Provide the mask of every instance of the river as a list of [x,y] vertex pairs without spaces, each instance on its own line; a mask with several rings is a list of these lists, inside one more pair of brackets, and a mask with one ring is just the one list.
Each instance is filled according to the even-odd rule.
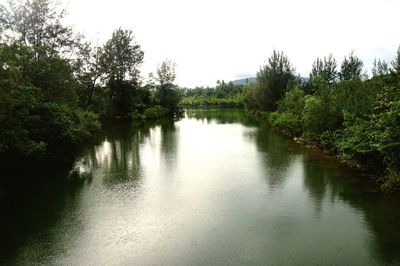
[[43,181],[34,175],[28,187],[22,184],[14,188],[0,188],[1,225],[0,265],[197,265],[227,265],[400,265],[400,200],[377,192],[377,188],[357,173],[342,166],[327,156],[299,145],[273,131],[267,124],[256,122],[238,110],[187,111],[181,121],[138,126],[133,125],[115,126],[105,129],[100,142],[95,145],[89,145],[77,158],[74,171],[61,173]]

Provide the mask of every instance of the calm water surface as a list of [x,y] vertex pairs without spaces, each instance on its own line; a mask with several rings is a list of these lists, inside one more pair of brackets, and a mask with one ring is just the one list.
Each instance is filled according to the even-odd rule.
[[[318,153],[307,150],[274,132],[265,124],[257,124],[239,111],[188,111],[184,120],[149,126],[115,126],[104,131],[104,137],[100,144],[87,148],[77,160],[74,171],[62,173],[45,181],[36,181],[17,187],[0,189],[1,227],[0,264],[67,265],[183,265],[235,264],[292,265],[400,265],[400,200],[376,193],[376,188],[360,177]],[[33,175],[32,180],[41,180]]]

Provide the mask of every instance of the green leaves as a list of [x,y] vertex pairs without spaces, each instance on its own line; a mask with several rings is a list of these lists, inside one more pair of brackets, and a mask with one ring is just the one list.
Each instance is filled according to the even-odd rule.
[[99,63],[101,68],[101,72],[104,74],[106,83],[110,83],[116,80],[120,81],[131,80],[137,82],[139,72],[138,68],[143,61],[144,54],[139,45],[135,41],[131,30],[124,30],[120,28],[113,32],[112,36],[103,47],[100,52],[99,59]]
[[64,9],[60,9],[57,2],[50,0],[35,0],[31,1],[25,0],[22,1],[10,0],[8,7],[1,6],[0,19],[0,27],[4,29],[7,37],[13,41],[19,41],[30,47],[39,47],[46,46],[58,51],[61,54],[71,54],[79,44],[81,36],[74,34],[71,27],[63,25],[62,20],[67,12]]
[[97,116],[89,113],[77,111],[77,99],[74,89],[75,83],[70,64],[59,56],[58,52],[46,46],[36,47],[29,47],[20,42],[15,42],[8,45],[3,43],[0,47],[0,59],[2,63],[0,70],[0,124],[2,128],[0,132],[0,158],[5,159],[13,159],[28,158],[32,160],[62,160],[70,156],[72,152],[77,146],[90,137],[92,132],[99,128]]
[[318,78],[322,80],[327,83],[330,87],[334,85],[337,80],[338,74],[336,67],[337,69],[337,64],[336,60],[333,56],[331,53],[328,57],[324,57],[323,59],[318,58],[314,61],[310,75],[310,78],[311,82]]
[[268,59],[268,63],[260,69],[260,70],[257,74],[257,86],[254,91],[254,94],[256,94],[255,100],[259,109],[264,110],[275,110],[277,107],[277,102],[283,97],[285,93],[291,86],[295,80],[294,69],[291,64],[287,56],[281,51],[275,51],[274,49],[272,56]]
[[359,58],[352,53],[354,52],[351,52],[348,57],[344,57],[344,59],[341,65],[341,69],[339,73],[339,76],[341,80],[347,80],[360,79],[362,73],[363,63],[360,58]]
[[101,88],[107,98],[105,100],[106,104],[103,113],[103,119],[107,120],[120,119],[130,119],[134,106],[134,98],[139,86],[139,67],[143,60],[144,54],[139,45],[134,42],[132,31],[119,28],[113,32],[112,36],[102,48],[98,52],[98,59],[99,73],[105,86]]
[[390,191],[400,191],[400,76],[392,72],[392,74],[376,77],[368,81],[363,81],[356,77],[352,79],[339,81],[332,88],[328,88],[327,82],[318,76],[311,81],[316,89],[313,95],[305,95],[301,89],[297,88],[286,93],[284,98],[280,101],[278,111],[270,114],[269,119],[273,125],[292,135],[304,137],[315,142],[321,147],[336,153],[343,160],[362,169],[371,176],[378,177],[383,189]]
[[176,76],[176,70],[175,72],[176,64],[172,61],[168,60],[164,60],[161,65],[157,70],[157,79],[161,86],[168,84],[173,84],[175,80]]

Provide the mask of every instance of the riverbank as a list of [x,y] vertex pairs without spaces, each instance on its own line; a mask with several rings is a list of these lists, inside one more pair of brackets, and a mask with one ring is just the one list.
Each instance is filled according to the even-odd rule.
[[295,143],[303,146],[309,149],[317,151],[322,153],[328,156],[334,160],[338,163],[347,167],[352,170],[357,171],[362,175],[371,180],[379,187],[381,192],[392,194],[397,196],[400,195],[399,186],[396,181],[393,183],[388,183],[384,181],[389,177],[381,175],[375,173],[371,174],[368,170],[363,168],[361,164],[356,162],[357,161],[347,159],[339,154],[338,150],[332,149],[327,149],[325,145],[322,143],[312,139],[305,136],[300,136],[291,132],[291,131],[284,127],[281,127],[275,122],[273,117],[274,113],[269,112],[253,111],[246,111],[246,114],[254,117],[270,124],[273,130],[286,137],[291,139]]

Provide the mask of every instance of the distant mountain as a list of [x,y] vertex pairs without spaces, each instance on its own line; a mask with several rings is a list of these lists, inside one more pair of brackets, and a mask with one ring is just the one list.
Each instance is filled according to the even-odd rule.
[[[256,83],[256,77],[250,77],[248,78],[240,79],[232,81],[233,84],[236,85],[243,85],[249,83]],[[309,78],[303,77],[299,77],[301,81],[305,83],[306,82],[308,82]]]
[[236,85],[243,85],[249,83],[255,83],[256,81],[256,77],[250,77],[248,78],[240,79],[232,81],[233,84]]
[[309,81],[309,78],[305,77],[299,77],[302,82],[305,83]]

